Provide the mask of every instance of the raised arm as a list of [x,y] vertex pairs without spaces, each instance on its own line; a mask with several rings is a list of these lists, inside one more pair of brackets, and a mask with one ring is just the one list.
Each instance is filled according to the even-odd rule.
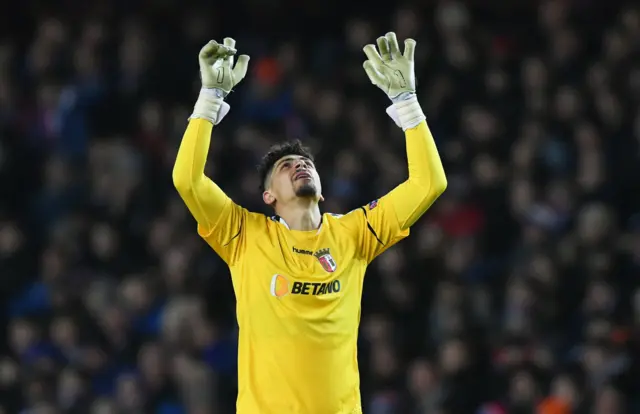
[[173,182],[178,192],[198,224],[200,232],[209,233],[223,213],[225,208],[229,208],[232,202],[226,194],[211,180],[204,173],[206,160],[209,149],[213,123],[205,119],[195,118],[190,120],[179,148],[173,171]]
[[416,222],[445,190],[447,186],[447,179],[432,135],[426,122],[422,120],[418,125],[405,131],[408,166],[408,179],[395,188],[386,196],[394,206],[398,221],[401,229],[407,229]]
[[369,261],[395,243],[408,235],[410,228],[445,190],[447,186],[446,176],[432,135],[427,125],[425,117],[417,100],[414,66],[415,40],[406,39],[404,55],[400,52],[395,33],[389,33],[385,36],[377,39],[378,51],[374,45],[368,45],[363,49],[369,59],[364,63],[365,70],[371,81],[388,95],[393,104],[386,111],[400,128],[405,131],[408,166],[408,179],[379,200],[374,201],[361,209],[366,229],[363,238],[363,251]]
[[202,88],[181,143],[173,170],[173,179],[174,185],[198,224],[198,232],[229,265],[235,261],[237,255],[238,239],[241,233],[246,212],[229,198],[215,183],[205,176],[204,172],[213,126],[221,121],[228,111],[230,107],[222,100],[245,75],[249,58],[245,55],[239,57],[236,66],[232,70],[235,41],[227,37],[221,45],[212,40],[202,49],[199,56]]

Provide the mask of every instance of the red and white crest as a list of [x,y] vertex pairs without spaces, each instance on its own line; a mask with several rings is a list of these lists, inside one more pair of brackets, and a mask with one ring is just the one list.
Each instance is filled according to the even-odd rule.
[[314,255],[318,260],[320,264],[326,272],[333,273],[337,268],[337,264],[330,252],[328,248],[324,249],[321,249],[314,253]]

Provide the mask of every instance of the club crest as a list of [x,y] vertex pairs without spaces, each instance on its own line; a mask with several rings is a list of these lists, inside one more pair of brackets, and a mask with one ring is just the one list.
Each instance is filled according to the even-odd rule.
[[326,272],[332,273],[337,269],[337,265],[328,248],[324,248],[326,249],[321,249],[315,252],[314,255],[318,260],[320,264]]

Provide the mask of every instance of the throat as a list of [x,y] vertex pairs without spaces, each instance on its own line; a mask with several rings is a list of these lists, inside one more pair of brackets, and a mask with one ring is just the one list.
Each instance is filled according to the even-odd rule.
[[290,230],[303,231],[309,231],[318,230],[321,224],[322,218],[318,205],[313,208],[304,210],[278,211],[277,212],[278,217],[285,223]]

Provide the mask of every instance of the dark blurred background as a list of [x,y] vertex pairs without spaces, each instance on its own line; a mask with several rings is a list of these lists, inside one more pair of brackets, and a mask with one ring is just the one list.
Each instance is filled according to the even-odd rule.
[[239,51],[252,56],[249,75],[227,99],[233,109],[213,136],[208,172],[235,201],[263,212],[254,165],[272,143],[298,137],[315,150],[327,200],[322,210],[342,214],[387,192],[407,176],[403,135],[386,115],[387,98],[366,79],[361,48],[389,30],[417,39],[418,94],[448,173],[449,189],[413,229],[412,236],[374,262],[366,276],[359,352],[365,414],[640,414],[640,13],[637,4],[598,0],[554,1],[433,1],[397,2],[251,0],[186,2],[176,0],[64,1],[53,2],[26,0],[5,5],[0,16],[0,322],[0,414],[228,414],[235,412],[236,330],[233,293],[227,268],[196,234],[195,224],[172,187],[171,168],[199,87],[197,52],[210,38],[236,37]]

